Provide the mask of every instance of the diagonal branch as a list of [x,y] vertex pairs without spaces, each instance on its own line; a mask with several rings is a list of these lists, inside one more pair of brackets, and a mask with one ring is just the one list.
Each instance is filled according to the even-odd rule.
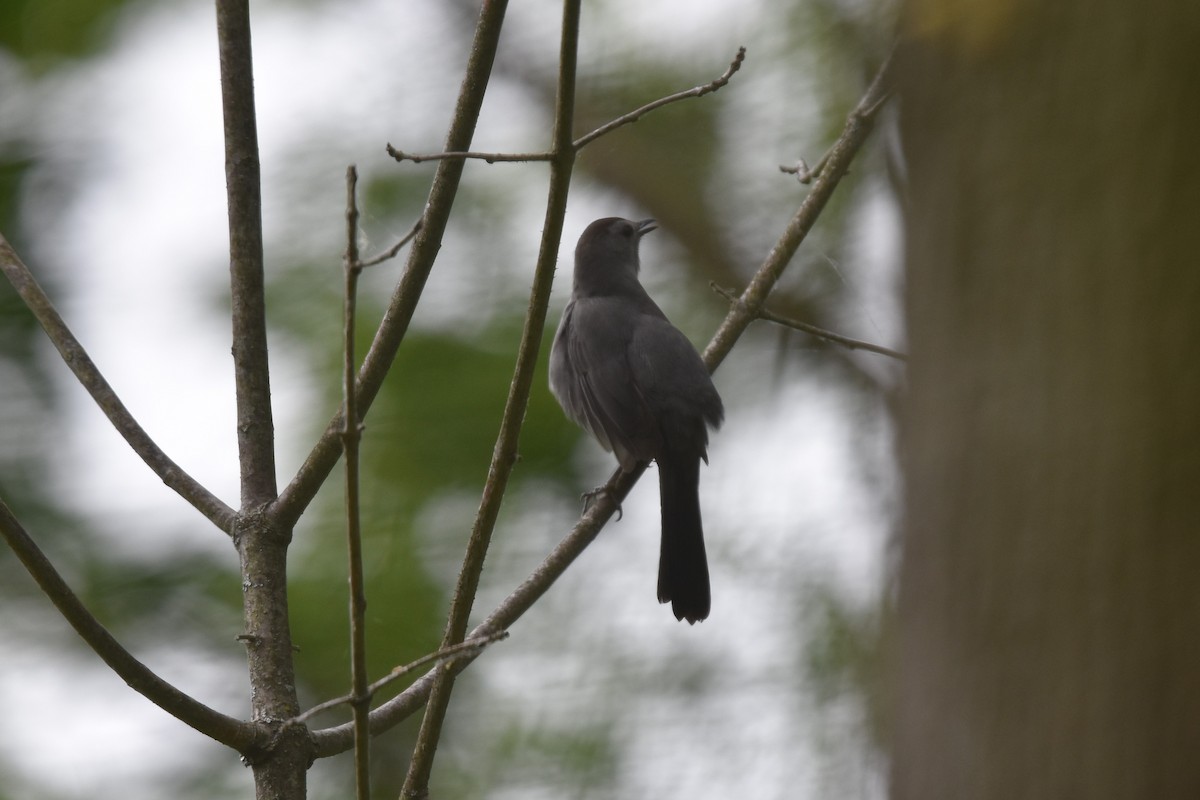
[[[779,315],[760,306],[755,313],[758,318],[786,327],[806,333],[812,336],[832,342],[851,350],[862,350],[886,356],[901,361],[907,361],[907,356],[903,353],[884,346],[838,334],[808,323]],[[711,283],[710,288],[734,304],[742,302],[735,292]]]
[[[535,366],[542,341],[563,226],[576,151],[570,139],[573,125],[581,0],[568,0],[564,3],[548,197],[541,242],[515,369],[481,500],[457,582],[442,643],[443,647],[454,646],[464,639],[491,538],[517,455],[518,441],[528,405]],[[423,797],[428,795],[428,784],[456,674],[445,665],[434,671],[437,677],[425,712],[402,794],[403,797]]]
[[[471,631],[468,641],[505,631],[523,615],[539,599],[596,537],[644,471],[644,465],[629,473],[616,472],[607,485],[609,491],[600,493],[571,531],[546,557],[540,565],[481,623]],[[478,652],[467,653],[428,672],[399,694],[373,711],[370,721],[372,735],[383,733],[419,710],[429,697],[441,672],[459,674],[478,656]],[[344,724],[316,731],[313,735],[317,758],[343,753],[353,745],[352,725]]]
[[892,58],[890,54],[879,69],[864,95],[848,117],[841,134],[825,157],[820,174],[816,177],[808,194],[782,235],[728,314],[704,352],[704,362],[714,372],[751,322],[758,317],[770,293],[818,218],[873,127],[874,118],[887,94],[887,84]]
[[717,91],[726,85],[732,77],[742,66],[746,53],[745,46],[739,48],[734,58],[725,72],[719,77],[708,83],[658,99],[611,121],[578,139],[572,144],[577,151],[596,139],[624,125],[638,121],[644,115],[660,107],[689,98],[698,97]]
[[[445,661],[453,661],[468,655],[475,655],[493,643],[504,640],[509,636],[506,630],[470,638],[460,643],[427,654],[411,662],[394,668],[385,676],[369,684],[367,690],[372,695],[399,679],[428,664]],[[328,700],[318,704],[285,723],[285,727],[305,723],[321,713],[354,702],[355,696],[350,694]]]
[[[440,248],[449,215],[455,200],[464,165],[461,160],[447,160],[439,163],[422,220],[422,226],[414,241],[404,273],[392,297],[383,319],[358,374],[359,416],[365,416],[378,392],[404,337]],[[445,146],[446,151],[465,151],[469,149],[492,68],[508,0],[494,0],[483,4],[455,112]],[[340,454],[342,415],[340,410],[333,418],[296,475],[271,507],[272,517],[282,526],[292,526],[310,502],[336,463]]]
[[0,267],[23,301],[33,314],[70,369],[123,438],[161,480],[226,533],[232,533],[235,512],[182,469],[161,450],[126,408],[83,347],[68,327],[30,271],[4,237],[0,234]]
[[13,515],[7,505],[0,498],[0,533],[30,574],[68,622],[95,653],[134,690],[165,711],[199,732],[242,753],[248,753],[263,745],[262,732],[258,726],[225,715],[205,705],[161,678],[128,652],[87,609]]
[[423,217],[420,217],[414,224],[406,234],[388,249],[377,255],[367,259],[358,262],[360,267],[365,268],[375,266],[385,261],[395,257],[403,247],[413,240],[420,231],[423,225]]
[[[535,571],[521,584],[469,635],[473,638],[508,629],[541,597],[595,538],[644,471],[644,465],[629,474],[617,469],[608,481],[607,491],[599,493],[568,535],[551,551]],[[794,219],[757,271],[750,285],[764,294],[754,308],[759,308],[787,264],[787,259],[779,262],[783,253],[793,254],[826,203],[866,138],[871,120],[863,111],[877,111],[889,71],[890,57],[880,69],[863,98],[850,116],[842,134],[832,148],[830,162],[795,216],[805,223],[799,226]],[[388,730],[420,709],[432,692],[440,670],[459,673],[473,661],[475,655],[464,655],[455,661],[428,672],[402,692],[372,712],[370,722],[372,736]],[[705,350],[705,361],[713,371],[756,316],[750,313],[743,294],[743,302],[732,308]],[[341,725],[317,731],[313,734],[317,757],[332,756],[350,749],[353,740],[351,725]]]

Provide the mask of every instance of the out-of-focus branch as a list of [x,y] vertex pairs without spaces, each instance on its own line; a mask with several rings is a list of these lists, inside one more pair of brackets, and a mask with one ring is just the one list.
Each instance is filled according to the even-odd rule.
[[[419,232],[414,241],[404,273],[394,292],[376,335],[359,371],[357,390],[361,416],[365,416],[379,390],[406,333],[427,279],[433,267],[457,192],[464,164],[461,160],[439,161]],[[446,151],[468,151],[491,73],[508,0],[491,0],[482,6],[455,112],[445,146]],[[298,472],[271,508],[271,514],[278,524],[291,527],[308,505],[336,463],[341,451],[340,438],[342,415],[339,411],[333,418]]]
[[134,690],[165,711],[199,732],[242,753],[249,753],[261,747],[264,731],[255,725],[223,714],[203,704],[162,679],[126,650],[98,620],[92,615],[20,524],[6,504],[0,498],[0,533],[26,569],[68,622],[95,653]]
[[4,237],[0,234],[0,267],[25,304],[30,310],[79,382],[86,389],[117,431],[160,479],[227,534],[232,532],[235,512],[171,460],[149,436],[124,405],[75,336],[68,327],[30,271]]

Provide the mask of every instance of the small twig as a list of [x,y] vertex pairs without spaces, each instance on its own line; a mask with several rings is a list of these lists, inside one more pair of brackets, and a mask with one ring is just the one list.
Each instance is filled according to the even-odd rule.
[[[725,86],[742,65],[746,54],[746,48],[741,46],[726,71],[711,82],[655,100],[609,122],[572,142],[572,147],[577,151],[598,138],[622,126],[636,122],[648,113],[661,107],[685,99],[702,96],[716,91]],[[553,160],[556,155],[552,152],[517,153],[475,152],[448,152],[424,154],[409,153],[399,150],[388,144],[385,149],[396,161],[410,161],[414,163],[438,160],[482,160],[488,163],[507,162],[540,162]]]
[[799,182],[806,185],[810,183],[821,174],[828,162],[829,156],[828,150],[813,168],[809,168],[807,162],[802,158],[798,160],[796,164],[792,166],[782,165],[779,168],[781,172],[789,174],[795,174]]
[[410,230],[395,244],[385,251],[375,256],[359,262],[359,268],[368,268],[395,257],[404,246],[414,239],[421,230],[424,223],[424,216],[418,218]]
[[578,151],[596,139],[624,125],[635,122],[651,111],[674,102],[694,97],[699,97],[717,91],[726,85],[734,74],[742,67],[746,53],[745,46],[739,48],[734,58],[725,72],[713,81],[703,85],[658,99],[611,121],[574,141],[572,146]]
[[[505,629],[497,632],[477,635],[455,645],[443,648],[421,657],[410,663],[393,668],[388,674],[367,686],[367,694],[374,695],[392,683],[431,663],[452,663],[457,659],[470,655],[473,659],[484,649],[494,643],[508,638],[509,634]],[[347,695],[322,702],[285,723],[285,725],[296,725],[305,723],[321,713],[354,702],[354,695]]]
[[[832,152],[832,148],[825,153],[814,167],[810,169],[804,159],[800,158],[794,166],[779,165],[780,171],[787,174],[795,174],[800,183],[807,185],[820,176],[829,162]],[[853,113],[861,120],[866,121],[872,119],[890,96],[890,92],[882,91],[874,101],[868,105],[859,104]]]
[[824,159],[825,163],[808,194],[784,231],[718,329],[702,355],[710,371],[714,371],[728,354],[749,324],[760,316],[760,311],[800,245],[814,225],[872,129],[873,114],[877,112],[883,99],[887,97],[887,83],[893,56],[889,54],[856,107],[848,116],[842,132]]
[[[821,328],[811,324],[778,315],[762,307],[753,312],[758,318],[807,333],[811,335],[843,346],[849,349],[868,351],[906,362],[907,356],[901,352],[876,344],[844,336]],[[734,304],[741,302],[739,295],[734,291],[721,287],[714,283],[710,283],[711,288]]]
[[259,748],[262,731],[258,726],[225,715],[205,705],[161,678],[124,648],[88,610],[21,525],[4,501],[0,498],[0,533],[25,568],[67,621],[94,652],[122,679],[134,690],[169,714],[201,733],[242,753],[247,753]]
[[361,437],[356,391],[355,326],[357,283],[361,270],[357,241],[359,215],[356,202],[357,170],[352,164],[346,173],[346,251],[344,259],[344,352],[343,375],[344,410],[342,437],[344,453],[346,522],[349,578],[349,620],[351,636],[351,666],[353,719],[355,735],[354,755],[357,800],[370,800],[370,756],[369,712],[371,695],[369,690],[366,655],[365,615],[366,603],[363,568],[359,491],[359,449]]
[[164,483],[192,505],[224,532],[232,534],[235,512],[170,459],[149,436],[124,405],[81,344],[68,327],[30,271],[4,237],[0,234],[0,268],[36,319],[65,362],[114,427],[137,454]]
[[386,152],[397,161],[401,162],[406,161],[417,163],[428,161],[447,160],[482,160],[488,163],[507,162],[541,162],[548,161],[553,158],[553,154],[548,152],[532,153],[495,153],[470,151],[458,152],[445,152],[425,154],[408,153],[394,148],[390,143],[386,145]]

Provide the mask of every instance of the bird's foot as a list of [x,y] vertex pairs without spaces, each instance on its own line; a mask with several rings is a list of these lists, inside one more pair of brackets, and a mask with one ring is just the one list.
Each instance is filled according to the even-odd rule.
[[617,522],[623,517],[623,510],[620,502],[610,488],[606,484],[580,494],[584,505],[583,511],[586,514],[592,503],[598,497],[607,495],[615,504],[617,513]]

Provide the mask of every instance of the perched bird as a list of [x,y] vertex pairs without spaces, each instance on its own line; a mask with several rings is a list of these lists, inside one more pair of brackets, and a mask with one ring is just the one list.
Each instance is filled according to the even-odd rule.
[[709,616],[711,598],[698,494],[700,460],[707,460],[708,427],[718,428],[723,420],[723,404],[697,351],[681,331],[675,328],[639,283],[639,240],[658,226],[653,219],[638,221],[606,217],[588,225],[576,247],[572,293],[556,333],[550,357],[550,388],[568,417],[592,434],[606,450],[614,452],[623,471],[630,472],[641,462],[658,462],[662,523],[658,586],[658,601],[671,603],[675,617],[693,623]]

